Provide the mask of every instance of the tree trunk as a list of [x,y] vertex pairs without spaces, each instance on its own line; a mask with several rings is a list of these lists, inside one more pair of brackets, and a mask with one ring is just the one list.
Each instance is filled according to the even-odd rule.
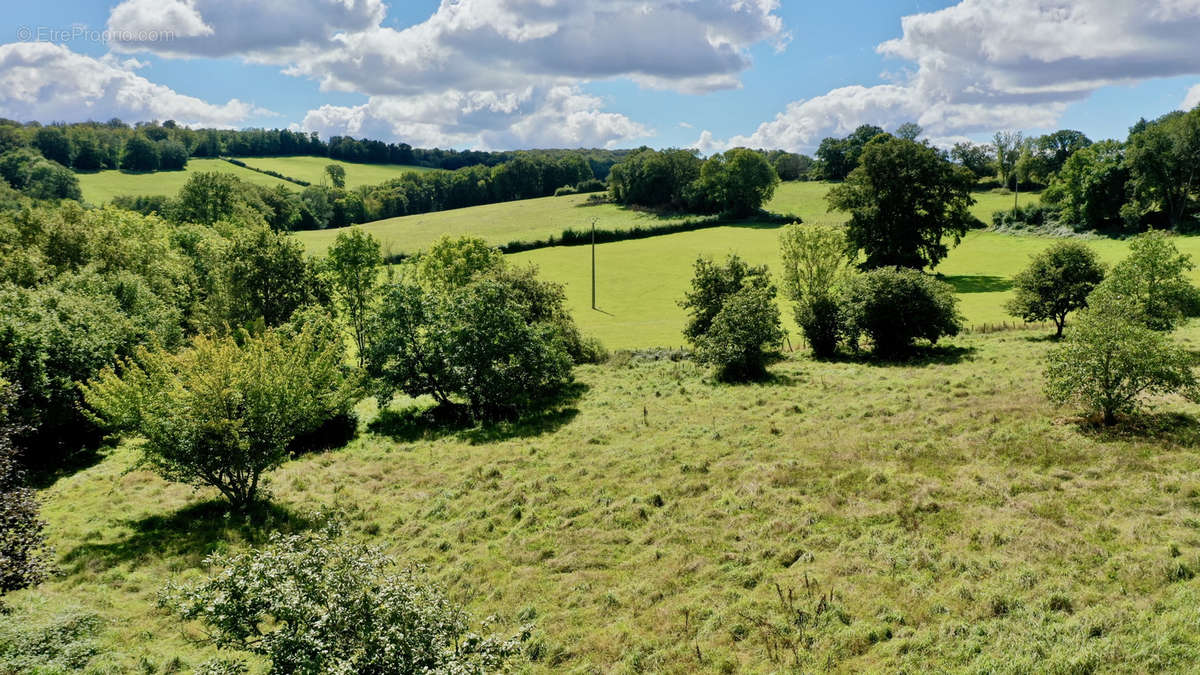
[[1106,426],[1112,426],[1116,421],[1115,413],[1112,409],[1106,407],[1103,411],[1103,424]]

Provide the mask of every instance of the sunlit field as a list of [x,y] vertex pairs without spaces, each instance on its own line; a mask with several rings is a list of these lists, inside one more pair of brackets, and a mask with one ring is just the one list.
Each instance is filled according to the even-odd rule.
[[115,170],[77,173],[84,200],[97,205],[105,203],[118,195],[149,196],[156,195],[175,196],[192,174],[200,172],[220,172],[231,173],[245,181],[269,187],[282,185],[299,188],[296,184],[285,181],[217,159],[193,159],[189,160],[185,169],[178,171],[161,171],[146,173],[131,173]]
[[337,164],[346,170],[346,188],[351,190],[363,186],[379,184],[407,173],[430,171],[425,167],[402,165],[355,163],[315,156],[288,156],[284,157],[244,157],[238,159],[249,166],[257,169],[274,171],[288,177],[320,185],[325,178],[325,167],[331,164]]

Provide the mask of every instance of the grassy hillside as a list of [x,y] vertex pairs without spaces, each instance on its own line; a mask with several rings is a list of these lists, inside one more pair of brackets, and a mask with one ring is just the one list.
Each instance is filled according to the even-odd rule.
[[[583,330],[600,338],[611,348],[634,348],[658,345],[679,346],[686,313],[677,305],[689,284],[695,259],[701,254],[721,258],[733,251],[755,264],[767,264],[775,271],[779,270],[778,227],[736,225],[597,246],[597,310],[591,310],[591,252],[589,247],[556,247],[511,255],[515,262],[536,264],[545,276],[565,285],[568,303]],[[1004,304],[1011,295],[1011,277],[1027,266],[1030,257],[1054,242],[1052,238],[1016,236],[973,230],[936,270],[959,291],[960,306],[969,327],[1015,321],[1004,311]],[[1110,264],[1122,258],[1128,248],[1124,242],[1099,238],[1088,242]],[[1176,242],[1180,249],[1200,261],[1200,237],[1182,237]],[[785,322],[794,340],[798,335],[788,305],[781,299]],[[1200,284],[1200,270],[1194,270],[1191,277]]]
[[[302,515],[318,505],[337,505],[353,514],[350,535],[376,542],[406,561],[421,564],[478,618],[495,615],[494,630],[505,634],[529,619],[537,625],[528,672],[782,672],[798,658],[802,672],[1133,672],[1189,670],[1200,657],[1200,530],[1200,428],[1196,406],[1171,398],[1142,426],[1109,433],[1082,427],[1043,401],[1039,375],[1049,343],[1029,331],[960,338],[929,362],[900,366],[850,362],[816,363],[798,355],[772,367],[776,379],[759,385],[717,386],[690,363],[631,361],[581,368],[579,399],[535,422],[504,429],[439,433],[412,427],[401,413],[379,415],[364,405],[366,433],[343,449],[295,459],[273,475],[277,527],[304,527]],[[133,466],[134,448],[126,446],[42,492],[62,574],[36,590],[9,595],[14,630],[64,611],[95,612],[100,618],[93,666],[109,672],[174,672],[195,664],[207,654],[180,635],[180,625],[155,607],[156,593],[169,578],[194,579],[206,554],[262,540],[270,530],[224,516],[211,494],[169,484]],[[1200,330],[1193,324],[1179,336],[1196,349]]]
[[[415,252],[427,246],[443,234],[479,236],[498,246],[516,240],[536,240],[559,234],[566,228],[587,229],[594,218],[599,228],[618,229],[692,220],[697,216],[663,216],[625,208],[612,204],[588,205],[588,195],[571,195],[509,202],[380,220],[362,226],[395,252]],[[830,185],[826,183],[792,182],[782,184],[766,208],[773,213],[798,215],[806,222],[844,222],[846,214],[828,213],[824,199]],[[992,212],[1012,206],[1012,195],[996,192],[976,193],[977,204],[971,212],[990,224]],[[298,237],[314,255],[322,255],[338,234],[337,230],[298,232]],[[1028,197],[1021,197],[1021,203],[1028,203]]]
[[[587,204],[588,195],[571,195],[508,202],[380,220],[361,226],[384,244],[385,248],[395,253],[414,253],[426,247],[444,234],[480,236],[496,246],[517,240],[537,240],[560,234],[564,229],[571,228],[579,230],[589,228],[594,218],[599,228],[620,229],[691,220],[698,217],[689,215],[666,217],[607,204],[593,205]],[[339,230],[299,231],[296,235],[313,255],[323,255],[338,234]]]
[[429,171],[426,167],[399,165],[366,164],[345,162],[324,157],[308,156],[290,156],[286,157],[254,158],[237,158],[249,166],[258,169],[275,171],[283,175],[302,180],[315,184],[320,184],[325,175],[324,170],[327,165],[335,164],[342,166],[346,172],[346,185],[350,190],[364,185],[375,185],[397,177],[405,173]]
[[224,172],[231,173],[248,182],[273,187],[279,185],[298,187],[294,184],[217,159],[190,159],[185,170],[144,173],[126,173],[115,169],[89,173],[77,173],[85,201],[95,204],[102,204],[119,195],[163,195],[174,196],[193,172]]

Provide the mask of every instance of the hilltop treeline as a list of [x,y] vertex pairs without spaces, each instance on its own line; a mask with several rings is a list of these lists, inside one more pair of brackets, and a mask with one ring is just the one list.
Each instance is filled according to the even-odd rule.
[[191,177],[175,197],[117,197],[112,201],[115,205],[145,214],[155,212],[172,221],[211,223],[236,216],[244,218],[249,214],[277,230],[304,230],[334,228],[388,218],[515,200],[549,196],[566,185],[579,192],[603,190],[604,184],[594,178],[589,165],[578,155],[551,156],[519,153],[514,159],[494,167],[474,166],[453,171],[439,170],[407,173],[381,184],[352,190],[326,185],[312,185],[296,191],[281,185],[271,188],[244,182],[229,173],[199,173]]
[[611,167],[632,151],[599,149],[561,149],[493,152],[489,151],[415,148],[407,144],[338,136],[323,141],[316,132],[303,132],[284,129],[193,129],[180,126],[173,121],[129,124],[115,118],[109,121],[43,125],[36,122],[21,123],[0,118],[0,154],[21,147],[35,148],[48,159],[77,170],[123,169],[133,171],[148,171],[182,169],[190,157],[255,157],[301,155],[322,156],[350,162],[411,165],[450,170],[471,166],[495,166],[529,154],[555,159],[570,156],[582,158],[597,178],[604,179]]

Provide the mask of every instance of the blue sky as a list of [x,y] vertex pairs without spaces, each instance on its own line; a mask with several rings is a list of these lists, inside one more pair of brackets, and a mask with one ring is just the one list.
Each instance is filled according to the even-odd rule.
[[[248,9],[218,0],[127,0],[105,4],[75,1],[23,4],[6,10],[0,48],[0,116],[46,121],[117,117],[130,121],[173,118],[198,125],[287,127],[447,147],[696,146],[707,152],[739,144],[810,151],[824,135],[842,135],[862,122],[891,127],[913,118],[936,143],[986,139],[999,127],[1039,133],[1056,128],[1078,128],[1094,138],[1123,138],[1130,123],[1198,102],[1200,59],[1193,37],[1200,26],[1200,7],[1115,0],[1020,0],[791,2],[787,0],[678,0],[653,4],[628,0],[563,0],[548,5],[530,0],[415,0],[386,3],[376,0],[268,0]],[[75,26],[111,31],[107,42],[88,34],[62,38]],[[145,37],[157,31],[173,36],[168,41]]]

